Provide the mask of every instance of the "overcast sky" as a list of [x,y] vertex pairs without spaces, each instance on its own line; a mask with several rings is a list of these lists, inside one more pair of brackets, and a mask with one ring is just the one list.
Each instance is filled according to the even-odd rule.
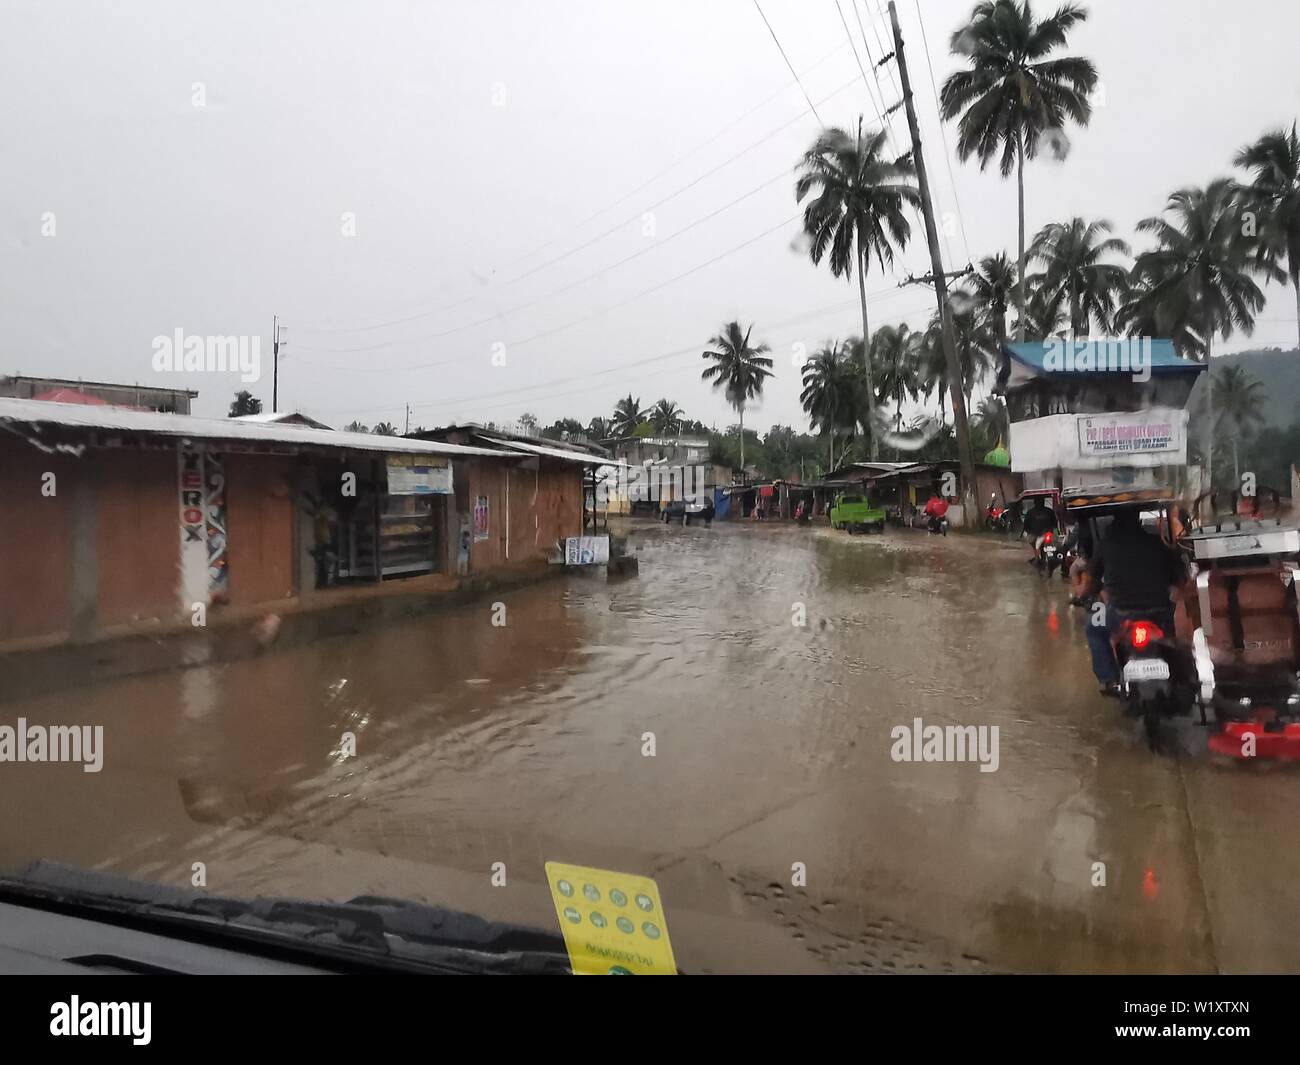
[[[0,0],[0,139],[8,155],[0,185],[0,371],[198,388],[197,414],[223,415],[240,383],[230,374],[157,375],[150,365],[156,335],[261,335],[266,366],[253,391],[271,408],[271,316],[280,314],[291,341],[281,361],[280,404],[341,426],[351,419],[421,424],[607,414],[629,390],[647,405],[664,395],[709,424],[735,421],[722,398],[699,380],[702,348],[723,322],[738,317],[774,348],[776,377],[747,424],[805,426],[791,348],[861,332],[855,287],[812,265],[797,247],[792,168],[819,128],[752,0],[542,0],[506,2],[77,2]],[[1226,174],[1237,147],[1300,113],[1300,5],[1291,0],[1094,0],[1069,49],[1096,62],[1104,88],[1089,129],[1071,129],[1072,151],[1064,164],[1040,159],[1026,169],[1028,230],[1077,214],[1111,219],[1124,237],[1175,188]],[[923,21],[937,82],[958,65],[946,42],[973,5],[967,0],[899,0],[937,209],[955,218],[943,252],[948,266],[1016,245],[1015,182],[945,156],[921,31]],[[825,124],[851,125],[899,99],[889,67],[869,73],[889,46],[888,16],[865,0],[760,0],[775,33]],[[933,293],[896,282],[929,266],[920,225],[895,274],[868,273],[871,323],[927,320]],[[1296,343],[1294,294],[1275,286],[1252,341],[1236,336],[1223,349]],[[891,121],[900,143],[908,134],[901,110]]]

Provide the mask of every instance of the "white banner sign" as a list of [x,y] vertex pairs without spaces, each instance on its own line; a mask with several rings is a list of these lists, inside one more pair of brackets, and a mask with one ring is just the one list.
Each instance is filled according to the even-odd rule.
[[1079,448],[1081,456],[1114,456],[1182,451],[1181,420],[1164,411],[1094,416],[1081,416],[1077,417]]
[[452,469],[450,463],[445,461],[437,465],[424,464],[418,465],[411,461],[412,456],[390,456],[387,464],[388,480],[388,494],[395,495],[452,494]]
[[566,539],[565,565],[582,565],[605,564],[609,562],[609,536],[592,537],[571,537]]

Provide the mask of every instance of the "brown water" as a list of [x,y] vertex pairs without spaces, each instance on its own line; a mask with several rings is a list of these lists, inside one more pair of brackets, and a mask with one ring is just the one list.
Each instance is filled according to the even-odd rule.
[[[874,971],[1300,971],[1300,850],[1294,842],[1300,771],[1212,764],[1196,728],[1181,729],[1177,755],[1152,756],[1134,726],[1095,693],[1080,624],[1059,581],[1043,582],[1013,542],[900,532],[856,538],[828,530],[719,524],[710,529],[632,525],[641,576],[613,584],[589,575],[562,578],[503,595],[505,626],[494,626],[492,601],[237,662],[140,677],[0,704],[0,721],[105,725],[105,766],[95,775],[69,765],[0,765],[0,867],[43,857],[183,885],[202,861],[210,891],[228,894],[397,895],[554,928],[542,863],[555,860],[653,875],[660,885],[677,960],[685,970]],[[894,762],[891,728],[923,722],[999,726],[999,764]],[[357,757],[340,757],[343,733],[356,735]],[[491,885],[492,863],[505,862],[507,886]],[[806,866],[806,887],[791,883],[795,862]]]

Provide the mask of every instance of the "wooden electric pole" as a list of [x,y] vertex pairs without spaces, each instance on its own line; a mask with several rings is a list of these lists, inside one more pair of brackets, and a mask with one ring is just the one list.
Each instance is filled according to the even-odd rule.
[[965,525],[972,528],[978,526],[974,461],[960,367],[957,357],[953,325],[947,295],[947,280],[943,267],[912,91],[908,74],[903,41],[894,0],[888,4],[895,45],[895,57],[899,70],[903,98],[910,132],[920,197],[931,261],[931,269],[942,326],[941,335],[948,375],[961,478],[961,497]]

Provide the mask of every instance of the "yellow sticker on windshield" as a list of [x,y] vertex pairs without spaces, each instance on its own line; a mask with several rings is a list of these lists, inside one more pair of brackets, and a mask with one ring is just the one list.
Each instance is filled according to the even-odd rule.
[[676,975],[677,971],[657,885],[649,878],[616,872],[547,861],[545,869],[574,974],[591,975]]

